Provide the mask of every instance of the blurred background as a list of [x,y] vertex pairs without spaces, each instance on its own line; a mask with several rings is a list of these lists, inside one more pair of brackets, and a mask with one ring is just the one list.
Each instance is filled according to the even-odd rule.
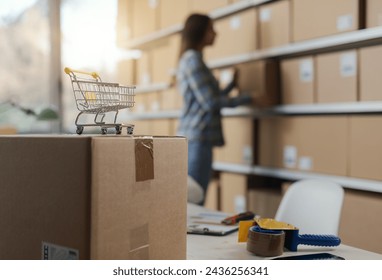
[[[128,51],[123,51],[115,46],[117,9],[118,1],[88,0],[75,1],[71,0],[1,0],[0,5],[0,78],[1,87],[0,94],[0,127],[4,132],[15,133],[63,133],[75,131],[74,120],[78,112],[76,108],[69,78],[62,70],[67,66],[72,68],[98,72],[104,81],[117,82],[116,71],[116,64],[121,59],[129,59],[132,54]],[[39,118],[39,114],[48,108],[58,113],[59,117],[47,119]]]

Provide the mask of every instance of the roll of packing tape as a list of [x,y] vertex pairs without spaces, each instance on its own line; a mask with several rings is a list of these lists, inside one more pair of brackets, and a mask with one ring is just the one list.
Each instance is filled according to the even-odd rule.
[[284,231],[278,230],[266,230],[262,229],[258,226],[254,226],[249,229],[247,244],[247,250],[250,252],[259,256],[269,257],[278,256],[283,254],[283,250],[285,239],[285,235]]

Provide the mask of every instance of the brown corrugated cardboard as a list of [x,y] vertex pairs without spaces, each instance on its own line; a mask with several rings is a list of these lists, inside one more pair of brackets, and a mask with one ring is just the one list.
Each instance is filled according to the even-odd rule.
[[274,218],[276,213],[282,197],[280,188],[275,186],[262,185],[250,183],[248,187],[248,210],[251,211],[264,218]]
[[353,50],[349,51],[339,52],[317,55],[316,59],[317,71],[317,90],[316,88],[317,96],[317,103],[349,102],[356,102],[358,99],[358,56],[357,51]]
[[356,0],[322,0],[318,1],[314,0],[292,0],[292,14],[293,12],[292,30],[293,42],[299,41],[346,32],[356,30],[362,27],[362,18],[360,18],[363,13],[363,8],[362,1]]
[[162,29],[178,24],[182,24],[185,22],[186,18],[189,14],[189,0],[175,0],[177,1],[169,0],[160,0],[159,9],[159,25],[160,29]]
[[133,1],[135,0],[118,0],[117,18],[116,29],[116,42],[119,47],[125,47],[129,39],[131,39],[132,35],[132,22],[133,18],[132,13],[133,7],[132,9]]
[[[1,215],[0,248],[0,259],[40,259],[45,256],[62,258],[97,259],[184,259],[186,255],[186,214],[187,154],[186,139],[180,138],[155,137],[147,140],[153,144],[152,153],[153,174],[149,174],[144,167],[148,161],[136,162],[137,157],[142,160],[141,152],[134,147],[141,142],[138,137],[110,136],[99,137],[76,136],[1,136],[0,140],[1,196],[0,211]],[[66,256],[51,253],[54,248],[50,244],[58,245]],[[136,172],[144,170],[141,182],[137,181]],[[147,179],[153,175],[155,179]]]
[[366,0],[366,26],[367,28],[381,26],[382,24],[382,1],[378,0]]
[[207,0],[209,1],[201,0],[189,0],[190,13],[208,13],[216,9],[221,8],[229,4],[229,0]]
[[315,91],[314,93],[315,85],[315,71],[314,67],[315,63],[314,57],[310,56],[306,56],[292,59],[282,60],[280,64],[281,74],[281,98],[283,104],[310,104],[314,103],[315,99]]
[[252,118],[242,117],[224,117],[222,121],[223,130],[225,141],[225,145],[222,147],[218,147],[214,149],[214,160],[217,161],[241,164],[253,164],[254,160],[254,122]]
[[347,117],[341,116],[332,117],[330,116],[306,116],[302,117],[270,118],[261,120],[259,130],[259,165],[266,166],[284,168],[304,171],[315,172],[344,176],[347,176],[348,150],[348,139],[349,121]]
[[274,60],[262,60],[258,61],[240,64],[236,66],[239,72],[238,88],[241,92],[248,93],[254,98],[254,103],[256,107],[266,107],[275,105],[280,102],[279,87],[279,70],[277,62]]
[[221,211],[228,213],[237,213],[246,211],[247,207],[246,203],[247,189],[247,176],[241,174],[225,173],[224,172],[220,174],[221,201]]
[[345,189],[345,194],[341,216],[341,219],[339,231],[339,235],[343,243],[348,245],[382,254],[382,243],[380,242],[382,234],[382,221],[380,218],[380,214],[382,211],[382,194],[380,193],[359,191],[355,190]]
[[152,50],[151,52],[152,56],[152,83],[170,83],[173,79],[177,66],[179,56],[180,46],[180,35],[174,35],[169,37],[164,38],[156,42],[151,46]]
[[374,46],[372,47],[361,48],[359,51],[360,68],[359,73],[359,101],[367,101],[382,100],[382,81],[380,73],[382,73],[382,46]]
[[214,46],[205,50],[205,57],[207,61],[230,56],[251,52],[258,48],[257,29],[257,13],[256,9],[251,9],[214,21],[214,27],[217,33]]
[[152,53],[148,50],[144,50],[141,54],[140,58],[136,60],[135,67],[136,67],[135,80],[135,84],[140,85],[148,85],[152,83]]
[[118,81],[120,84],[129,85],[134,85],[135,83],[135,70],[134,72],[135,61],[131,59],[127,60],[123,60],[119,61],[117,65]]
[[290,23],[291,19],[290,12],[290,4],[289,0],[283,0],[272,3],[259,6],[259,28],[260,34],[259,43],[260,49],[275,47],[285,45],[291,43],[291,34],[290,30],[291,28]]
[[350,158],[350,167],[349,176],[352,177],[369,179],[382,180],[381,163],[382,165],[382,151],[381,147],[382,139],[382,133],[380,129],[382,122],[382,116],[378,115],[372,115],[370,116],[354,116],[350,117],[350,150],[349,154]]
[[159,5],[158,0],[133,0],[132,9],[133,9],[132,16],[133,37],[135,38],[147,35],[158,30],[159,28]]

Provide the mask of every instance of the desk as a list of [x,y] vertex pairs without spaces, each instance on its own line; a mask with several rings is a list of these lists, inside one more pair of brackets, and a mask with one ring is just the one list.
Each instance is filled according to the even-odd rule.
[[[206,260],[210,259],[215,260],[222,260],[220,259],[233,260],[266,259],[268,258],[259,257],[251,253],[246,250],[246,243],[237,243],[237,232],[225,236],[214,236],[190,234],[187,235],[187,259],[200,260]],[[382,260],[382,255],[342,244],[337,247],[322,247],[299,245],[297,252],[284,252],[283,256],[299,255],[326,252],[340,256],[348,260]],[[195,215],[196,213],[211,211],[203,207],[192,204],[188,204],[188,215]]]

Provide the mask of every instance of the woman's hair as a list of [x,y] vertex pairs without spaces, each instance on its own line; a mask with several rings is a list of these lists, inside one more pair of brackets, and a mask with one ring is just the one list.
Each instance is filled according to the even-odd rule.
[[210,23],[212,19],[209,16],[201,14],[191,14],[187,19],[184,25],[184,27],[181,33],[181,40],[180,57],[187,49],[196,49],[200,44],[203,40]]

